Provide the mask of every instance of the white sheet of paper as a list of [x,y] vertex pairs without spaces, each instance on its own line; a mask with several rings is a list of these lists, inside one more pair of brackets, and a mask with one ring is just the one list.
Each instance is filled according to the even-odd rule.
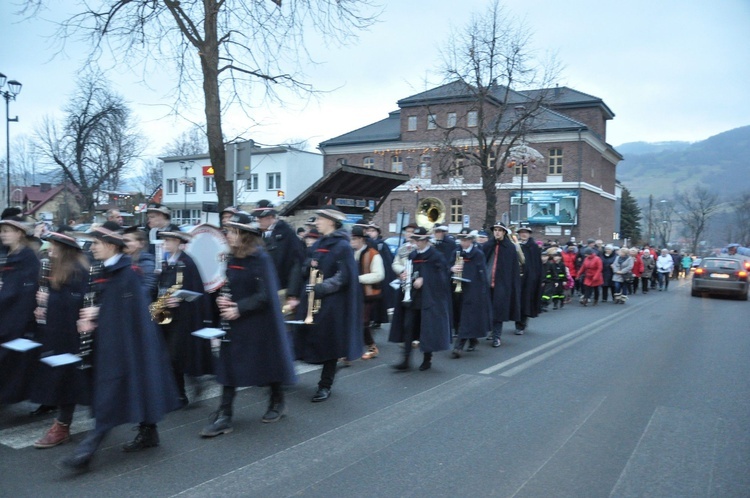
[[25,352],[35,348],[41,346],[41,344],[30,340],[25,338],[18,338],[4,343],[3,342],[2,347],[12,350],[20,352]]
[[82,360],[79,356],[68,353],[56,355],[44,357],[40,361],[52,367],[55,367],[67,365],[74,363],[80,362]]
[[197,299],[203,295],[202,293],[183,289],[180,289],[173,294],[172,297],[183,299],[187,302],[192,302]]
[[204,328],[199,330],[192,332],[192,336],[193,335],[200,338],[209,339],[217,338],[226,335],[226,332],[220,329],[214,328]]

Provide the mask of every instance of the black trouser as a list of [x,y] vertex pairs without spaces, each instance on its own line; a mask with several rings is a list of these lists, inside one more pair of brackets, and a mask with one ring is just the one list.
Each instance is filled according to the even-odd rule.
[[602,301],[607,301],[609,293],[611,293],[614,298],[614,287],[610,285],[604,285],[601,287],[602,291]]
[[335,377],[338,359],[334,358],[323,362],[323,366],[320,379],[318,385],[319,388],[324,388],[331,389]]
[[410,348],[413,341],[420,341],[421,323],[421,309],[406,308],[408,309],[404,309],[404,344]]
[[585,285],[583,286],[584,294],[584,299],[589,300],[592,298],[592,292],[595,300],[596,301],[598,301],[600,292],[599,291],[599,286],[589,286]]
[[61,423],[65,425],[69,425],[71,424],[76,404],[64,404],[58,406],[58,413],[56,419]]
[[371,318],[374,309],[380,304],[379,301],[364,301],[363,314],[364,340],[365,346],[371,346],[375,343],[370,326]]

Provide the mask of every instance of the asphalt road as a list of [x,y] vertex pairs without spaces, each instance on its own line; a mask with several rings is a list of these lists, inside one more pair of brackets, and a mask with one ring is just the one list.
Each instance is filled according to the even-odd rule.
[[[287,392],[288,415],[277,424],[261,424],[267,393],[254,387],[240,392],[235,403],[234,432],[206,441],[197,434],[217,404],[216,395],[170,415],[159,425],[162,446],[136,454],[124,454],[119,447],[135,435],[128,426],[114,430],[96,456],[90,473],[74,476],[54,464],[73,449],[72,443],[41,451],[31,446],[52,421],[28,418],[29,403],[0,408],[0,496],[113,497],[134,496],[479,497],[489,496],[510,497],[749,497],[750,491],[750,333],[747,323],[750,303],[725,299],[691,298],[687,282],[673,283],[670,291],[633,296],[624,307],[609,303],[583,308],[575,304],[532,320],[526,336],[503,333],[503,347],[494,350],[483,340],[477,351],[452,360],[448,352],[436,355],[431,371],[399,373],[388,367],[400,357],[399,345],[385,343],[386,329],[377,333],[381,356],[340,370],[331,397],[326,403],[311,404],[319,373],[305,365],[298,384]],[[75,442],[89,426],[84,409],[74,418]]]

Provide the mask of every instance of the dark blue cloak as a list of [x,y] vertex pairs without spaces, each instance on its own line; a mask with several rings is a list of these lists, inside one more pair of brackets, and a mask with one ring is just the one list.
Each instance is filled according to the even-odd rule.
[[256,252],[244,258],[231,258],[228,264],[227,273],[232,301],[238,304],[239,318],[229,322],[228,342],[222,342],[217,370],[217,381],[223,385],[238,387],[245,386],[265,386],[275,382],[289,385],[296,382],[293,361],[291,342],[287,332],[278,297],[279,283],[271,259],[264,249],[259,248]]
[[[413,264],[413,271],[418,273],[425,280],[421,290],[421,311],[420,348],[422,352],[428,353],[450,349],[451,345],[451,308],[452,302],[449,267],[442,255],[434,247],[430,247],[424,253],[420,254],[416,251],[412,251],[409,256]],[[389,337],[389,342],[403,342],[407,340],[403,324],[404,307],[401,303],[404,291],[400,291],[399,304],[394,311],[394,316]]]
[[460,251],[464,262],[462,277],[471,282],[462,282],[461,305],[461,319],[458,331],[458,337],[464,339],[485,337],[492,328],[492,321],[491,304],[489,288],[489,282],[486,269],[484,254],[478,245],[474,244],[472,250],[468,253],[464,250]]
[[498,323],[506,321],[521,321],[521,281],[518,254],[514,245],[507,237],[498,244],[496,239],[492,238],[482,246],[486,258],[488,279],[491,283],[496,249],[499,245],[497,265],[494,270],[495,276],[495,286],[492,292],[492,303],[493,323]]
[[[316,285],[315,296],[322,299],[320,311],[314,315],[314,323],[310,325],[300,325],[295,327],[295,348],[296,358],[314,364],[337,358],[358,359],[361,355],[364,347],[362,318],[363,308],[363,299],[358,278],[359,273],[350,244],[348,232],[340,229],[320,238],[312,247],[312,259],[316,260],[324,279],[323,283]],[[308,279],[305,277],[300,293],[301,302],[298,308],[298,319],[305,319],[308,305],[308,297],[304,289]],[[305,265],[304,275],[309,276],[310,260]]]

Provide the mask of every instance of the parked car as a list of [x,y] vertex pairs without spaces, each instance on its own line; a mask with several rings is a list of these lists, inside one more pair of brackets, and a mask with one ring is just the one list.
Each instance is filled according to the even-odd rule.
[[748,273],[750,269],[750,258],[733,256],[704,257],[693,273],[691,295],[695,297],[702,296],[703,293],[732,295],[743,300],[748,300]]

